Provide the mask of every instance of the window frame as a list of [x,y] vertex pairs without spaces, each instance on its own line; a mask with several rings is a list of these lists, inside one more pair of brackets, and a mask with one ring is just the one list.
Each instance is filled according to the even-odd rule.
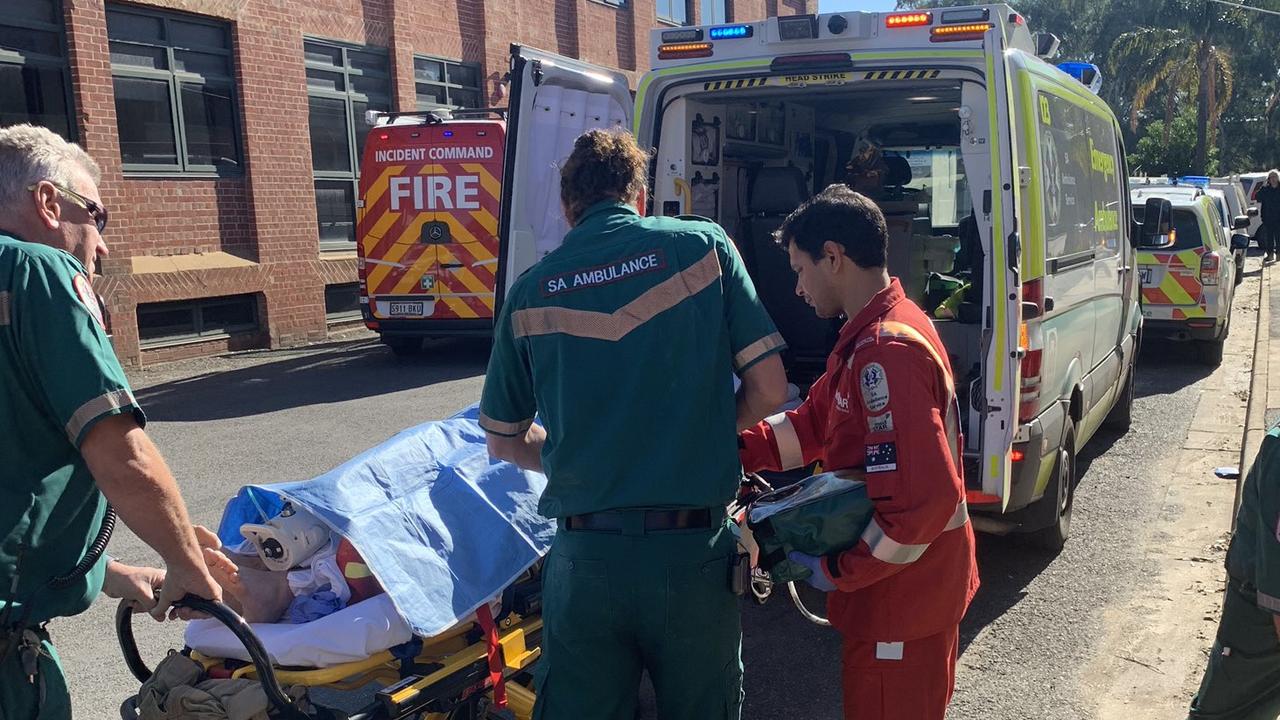
[[60,57],[22,51],[5,48],[0,48],[0,65],[14,65],[20,68],[30,67],[42,69],[60,70],[63,80],[63,90],[67,111],[68,141],[76,142],[79,136],[75,98],[69,59],[69,49],[66,32],[65,10],[62,0],[49,0],[57,18],[62,22],[50,23],[12,18],[0,21],[0,26],[43,32],[52,32],[57,38]]
[[[163,70],[131,66],[108,61],[113,84],[117,77],[167,82],[177,158],[175,165],[125,162],[121,154],[121,169],[126,176],[135,177],[173,176],[236,177],[244,175],[244,149],[242,104],[236,79],[234,29],[231,23],[173,11],[127,6],[110,1],[106,6],[106,12],[157,19],[162,23],[165,44],[161,45],[133,40],[112,40],[108,33],[108,54],[112,43],[136,47],[163,49],[168,69]],[[223,166],[190,162],[184,111],[182,107],[182,89],[184,85],[226,87],[232,102],[232,121],[231,136],[235,142],[235,166]],[[215,28],[225,33],[227,47],[191,44],[177,45],[171,38],[170,25],[172,21]],[[226,57],[229,75],[225,76],[211,76],[177,69],[176,51],[196,52]]]
[[[699,15],[698,24],[704,25],[733,23],[732,10],[732,4],[727,0],[699,0]],[[723,11],[724,18],[720,20],[706,17],[706,11],[709,6],[717,5],[718,4]]]
[[[262,331],[261,302],[259,294],[253,293],[222,296],[214,296],[177,301],[164,301],[140,304],[135,311],[135,319],[138,325],[139,348],[143,350],[195,343],[229,338],[236,335]],[[154,309],[158,306],[170,306],[161,310],[185,310],[190,314],[192,331],[152,338],[144,338],[140,316],[143,310]],[[252,304],[254,323],[235,325],[214,331],[205,331],[204,326],[204,310],[208,307],[230,304],[241,301],[242,298]]]
[[[473,91],[478,95],[479,103],[474,107],[483,108],[488,104],[484,86],[483,68],[480,63],[423,54],[413,54],[413,74],[416,110],[427,111],[441,109],[474,109],[451,103],[442,104],[424,101],[418,90],[418,85],[427,85],[444,88],[447,100],[452,100],[451,91],[455,89]],[[444,79],[440,81],[427,81],[417,79],[418,64],[419,60],[440,63],[444,72]],[[477,84],[473,86],[453,82],[450,75],[450,65],[468,68],[475,72]]]
[[[693,14],[690,0],[658,0],[655,3],[655,16],[658,22],[677,27],[685,27],[693,24]],[[674,7],[681,4],[684,8],[684,20],[664,15],[660,9],[662,3],[667,3],[668,8]]]
[[[373,98],[366,93],[354,90],[349,78],[364,77],[386,80],[385,101],[390,111],[394,101],[394,83],[389,49],[368,45],[359,45],[312,36],[304,35],[302,44],[304,71],[313,70],[337,74],[342,77],[343,90],[326,90],[306,85],[309,111],[311,97],[342,100],[347,114],[347,149],[351,171],[316,170],[313,165],[313,198],[317,182],[348,182],[351,186],[353,199],[358,201],[361,157],[359,152],[360,142],[357,136],[357,123],[362,121],[355,114],[353,103],[363,102],[367,109]],[[370,54],[381,54],[386,60],[386,75],[351,66],[350,55],[351,51]],[[340,51],[341,66],[307,59],[307,44],[317,45]],[[319,210],[317,207],[317,239],[321,252],[344,252],[354,250],[358,242],[358,236],[349,241],[326,240],[319,235]],[[353,233],[356,227],[356,209],[354,201],[350,209]],[[312,141],[309,128],[309,143]]]

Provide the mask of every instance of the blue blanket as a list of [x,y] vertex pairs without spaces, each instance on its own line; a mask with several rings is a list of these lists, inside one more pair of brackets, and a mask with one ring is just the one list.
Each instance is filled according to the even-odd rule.
[[437,634],[456,624],[504,589],[548,550],[555,530],[554,524],[536,513],[537,501],[546,484],[545,476],[489,459],[483,430],[478,425],[478,406],[473,406],[448,419],[430,422],[404,431],[325,474],[307,481],[244,486],[226,507],[218,533],[225,546],[236,547],[245,542],[238,530],[243,523],[258,523],[277,514],[286,500],[311,512],[352,543],[416,634],[426,636]]

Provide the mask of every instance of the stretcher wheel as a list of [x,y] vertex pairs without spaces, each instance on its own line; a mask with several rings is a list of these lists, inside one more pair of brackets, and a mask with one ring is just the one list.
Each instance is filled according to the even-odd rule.
[[[188,595],[175,603],[175,607],[184,607],[213,617],[229,629],[245,647],[256,669],[258,678],[271,705],[273,716],[287,720],[314,720],[311,716],[297,708],[280,686],[267,652],[247,622],[225,604]],[[144,683],[152,677],[152,672],[140,655],[132,629],[133,608],[128,601],[122,601],[116,611],[116,628],[118,640],[127,666],[139,683]],[[123,717],[130,717],[124,714],[131,702],[127,700],[122,710]]]

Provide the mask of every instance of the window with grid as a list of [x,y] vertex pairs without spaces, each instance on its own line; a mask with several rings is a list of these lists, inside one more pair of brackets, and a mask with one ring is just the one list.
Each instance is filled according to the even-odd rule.
[[442,108],[479,108],[485,103],[481,87],[481,72],[479,64],[462,62],[423,56],[414,56],[414,68],[417,104],[419,110],[428,110]]
[[45,126],[68,139],[74,139],[71,87],[61,4],[58,0],[3,0],[4,11],[0,13],[0,126],[29,123]]
[[125,172],[232,174],[241,172],[242,164],[230,24],[184,15],[110,5],[105,10],[122,162]]
[[371,127],[366,121],[367,110],[389,111],[392,90],[388,54],[385,49],[363,46],[351,46],[322,40],[305,40],[304,57],[308,89],[310,133],[320,246],[322,250],[344,250],[353,248],[355,240],[355,203],[360,163],[367,134]]
[[258,299],[256,295],[246,294],[181,301],[139,304],[137,310],[140,346],[144,348],[226,337],[238,333],[259,330]]
[[689,23],[689,11],[688,0],[657,0],[656,5],[657,18],[661,21],[677,25],[685,25]]

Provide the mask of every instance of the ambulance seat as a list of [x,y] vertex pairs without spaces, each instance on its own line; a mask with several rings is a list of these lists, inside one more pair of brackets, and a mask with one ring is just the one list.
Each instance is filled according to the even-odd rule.
[[743,235],[745,243],[750,245],[754,259],[753,277],[758,295],[788,345],[788,356],[798,362],[823,364],[835,341],[838,330],[831,320],[818,318],[805,301],[795,293],[796,277],[791,269],[787,253],[775,241],[773,235],[785,218],[808,197],[804,173],[797,167],[764,167],[759,169],[751,186]]

